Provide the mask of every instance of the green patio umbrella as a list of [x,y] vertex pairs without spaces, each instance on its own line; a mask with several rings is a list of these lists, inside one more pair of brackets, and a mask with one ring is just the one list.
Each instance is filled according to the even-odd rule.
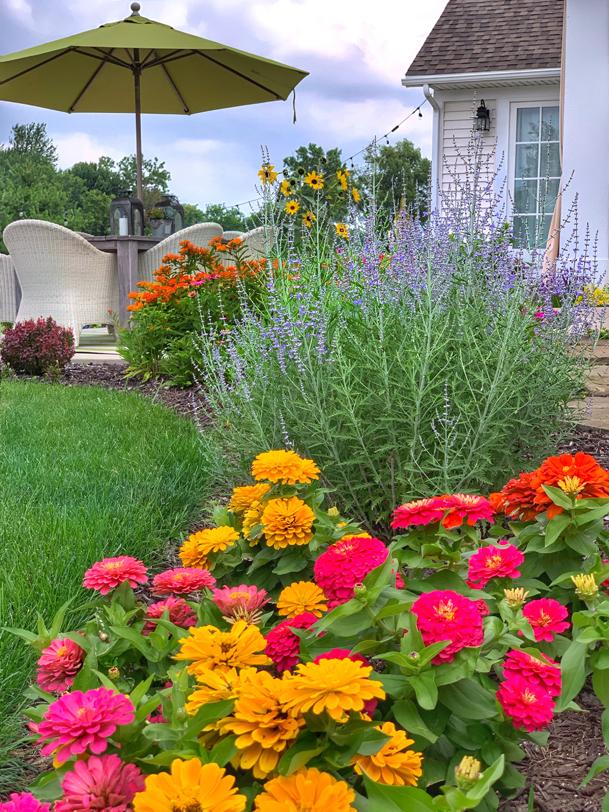
[[0,99],[68,112],[135,113],[136,135],[137,196],[142,197],[141,113],[185,114],[286,99],[307,72],[212,41],[179,31],[170,26],[139,16],[140,4],[131,3],[132,14],[124,20],[108,23],[82,33],[0,57]]

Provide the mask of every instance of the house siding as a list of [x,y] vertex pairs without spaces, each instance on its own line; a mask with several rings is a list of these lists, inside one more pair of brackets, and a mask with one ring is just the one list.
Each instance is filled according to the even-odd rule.
[[[439,187],[442,193],[446,193],[460,181],[465,179],[466,171],[466,158],[471,144],[473,125],[473,117],[479,102],[470,99],[452,100],[446,100],[443,105],[442,116],[440,154],[442,161],[442,165],[439,169]],[[485,103],[490,112],[491,126],[489,132],[479,136],[481,140],[481,155],[483,159],[491,159],[494,153],[496,137],[496,100],[485,98]],[[494,159],[489,163],[489,170],[494,171]]]

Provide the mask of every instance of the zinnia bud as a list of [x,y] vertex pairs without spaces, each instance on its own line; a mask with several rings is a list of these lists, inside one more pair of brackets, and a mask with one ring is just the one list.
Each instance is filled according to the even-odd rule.
[[121,675],[120,669],[116,666],[112,666],[108,668],[107,674],[110,680],[114,681],[118,680]]
[[570,577],[575,587],[576,594],[583,598],[591,598],[597,595],[599,588],[593,574],[584,574],[583,573]]
[[98,634],[99,639],[103,642],[107,642],[109,638],[108,634],[102,631],[101,630]]
[[455,776],[458,787],[465,791],[472,788],[480,778],[481,762],[472,756],[464,756],[455,769]]
[[362,583],[355,585],[353,589],[355,598],[364,598],[367,592],[367,587]]
[[339,516],[339,511],[337,507],[333,506],[328,509],[327,514],[330,516],[334,517]]
[[504,589],[504,597],[508,606],[512,609],[516,610],[522,607],[529,593],[522,588],[512,588],[510,589]]

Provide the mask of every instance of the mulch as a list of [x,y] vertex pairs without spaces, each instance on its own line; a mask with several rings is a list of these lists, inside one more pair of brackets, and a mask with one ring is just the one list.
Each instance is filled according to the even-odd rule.
[[[586,787],[580,786],[595,759],[605,753],[600,721],[602,707],[591,690],[584,690],[577,701],[582,711],[569,711],[558,715],[549,729],[550,734],[548,747],[543,748],[527,742],[524,746],[527,756],[520,766],[527,779],[525,788],[515,797],[504,801],[500,807],[501,812],[529,812],[529,793],[533,790],[533,812],[600,812],[603,798],[609,784],[606,774],[596,778]],[[124,377],[126,364],[93,362],[69,364],[59,381],[66,386],[96,385],[112,389],[137,392],[176,411],[183,416],[205,423],[207,415],[205,401],[201,390],[196,387],[185,389],[170,388],[154,381],[143,382],[137,379]],[[604,467],[609,467],[609,431],[579,426],[567,442],[562,443],[558,450],[563,453],[573,453],[578,450],[593,454]]]

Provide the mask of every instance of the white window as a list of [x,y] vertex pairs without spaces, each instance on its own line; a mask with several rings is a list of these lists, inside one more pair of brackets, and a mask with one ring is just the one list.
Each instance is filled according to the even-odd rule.
[[514,147],[513,226],[515,240],[519,247],[527,249],[545,246],[559,187],[561,174],[559,144],[559,107],[555,105],[527,105],[515,107],[515,116],[512,120],[515,137]]

